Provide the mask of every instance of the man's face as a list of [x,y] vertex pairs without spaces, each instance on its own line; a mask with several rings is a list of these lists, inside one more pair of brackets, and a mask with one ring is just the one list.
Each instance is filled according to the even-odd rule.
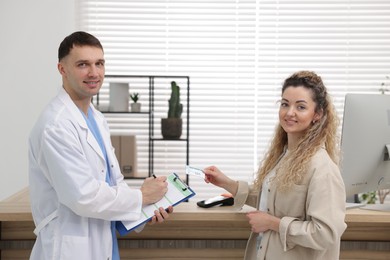
[[69,54],[60,61],[58,65],[58,69],[62,76],[65,89],[74,101],[81,101],[86,100],[90,101],[91,97],[98,93],[103,83],[105,72],[105,63],[103,50],[93,46],[73,46]]

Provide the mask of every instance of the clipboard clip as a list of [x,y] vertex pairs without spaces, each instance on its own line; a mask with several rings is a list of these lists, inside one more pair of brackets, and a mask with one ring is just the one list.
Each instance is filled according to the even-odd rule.
[[[173,180],[174,182],[179,183],[180,181],[181,184],[181,180],[179,180],[179,182],[177,182],[178,178],[179,177],[174,177]],[[187,187],[181,187],[182,191],[186,191],[187,189]]]

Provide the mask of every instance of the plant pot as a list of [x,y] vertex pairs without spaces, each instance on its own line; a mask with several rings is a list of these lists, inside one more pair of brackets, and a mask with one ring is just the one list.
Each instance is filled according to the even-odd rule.
[[131,103],[131,112],[140,112],[141,110],[141,103]]
[[182,119],[180,118],[162,118],[161,121],[161,132],[164,139],[180,139],[180,137],[182,133]]

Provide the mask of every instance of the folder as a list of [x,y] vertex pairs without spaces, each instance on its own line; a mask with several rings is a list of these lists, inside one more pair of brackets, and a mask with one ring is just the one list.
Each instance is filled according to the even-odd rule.
[[116,222],[116,228],[120,235],[124,235],[130,232],[141,225],[142,225],[151,220],[154,215],[154,211],[162,206],[165,210],[170,206],[175,206],[182,202],[187,200],[192,197],[196,194],[189,186],[182,181],[176,173],[171,173],[167,178],[168,187],[168,191],[161,200],[155,203],[148,205],[144,206],[141,211],[141,218],[135,221],[121,221]]

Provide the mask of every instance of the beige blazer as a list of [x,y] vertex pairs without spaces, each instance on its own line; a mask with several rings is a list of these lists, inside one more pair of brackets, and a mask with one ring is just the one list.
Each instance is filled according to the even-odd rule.
[[[264,232],[259,251],[256,244],[257,233],[251,233],[246,249],[245,260],[263,259],[280,260],[323,260],[334,260],[339,259],[340,239],[346,228],[345,217],[345,187],[338,168],[330,158],[325,149],[320,149],[312,159],[307,173],[303,181],[298,185],[294,185],[291,191],[284,193],[278,192],[271,186],[268,191],[268,198],[267,205],[269,214],[281,218],[279,232],[271,231]],[[258,208],[261,191],[255,190],[245,182],[240,182],[235,202],[249,205]]]

